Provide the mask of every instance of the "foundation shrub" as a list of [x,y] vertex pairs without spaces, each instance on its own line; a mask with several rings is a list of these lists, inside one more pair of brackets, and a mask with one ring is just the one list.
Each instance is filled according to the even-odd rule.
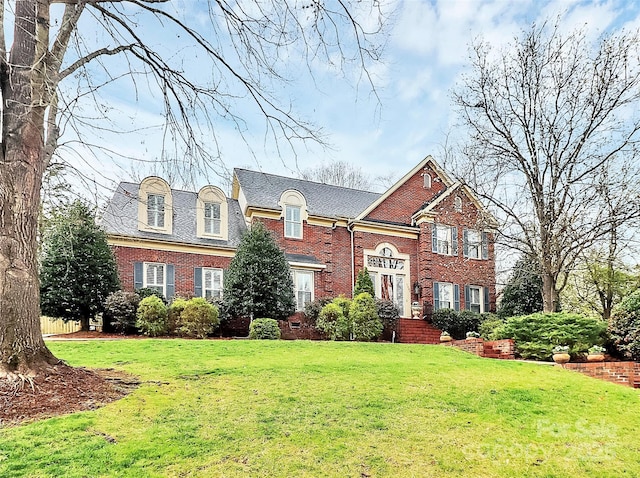
[[196,297],[187,301],[184,305],[178,319],[176,331],[180,335],[185,337],[200,338],[206,338],[208,334],[212,333],[220,323],[218,309],[204,298],[200,297]]
[[249,339],[276,340],[280,339],[281,333],[277,320],[269,318],[259,318],[252,321],[249,328]]
[[466,332],[478,331],[481,320],[481,315],[477,313],[465,310],[459,312],[451,309],[442,309],[434,311],[432,322],[435,327],[443,331],[447,331],[454,340],[461,340],[466,338]]
[[124,334],[137,333],[136,322],[136,312],[141,299],[137,293],[119,290],[110,294],[107,297],[104,304],[103,323],[103,330],[106,332],[113,331]]
[[378,315],[375,301],[370,293],[364,292],[357,295],[351,303],[348,317],[351,324],[351,336],[352,340],[368,341],[377,338],[382,332],[383,328],[383,324]]
[[152,295],[141,300],[137,312],[137,318],[136,325],[144,334],[152,337],[162,335],[167,333],[168,321],[168,314],[167,307],[164,303],[158,296]]

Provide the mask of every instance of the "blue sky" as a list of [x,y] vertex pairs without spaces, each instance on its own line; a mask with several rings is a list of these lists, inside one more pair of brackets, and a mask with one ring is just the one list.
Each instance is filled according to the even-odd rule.
[[[281,97],[287,99],[303,118],[311,120],[323,130],[332,148],[326,149],[314,145],[298,148],[296,157],[287,147],[277,151],[274,145],[265,141],[262,121],[242,102],[237,105],[237,111],[248,119],[245,135],[249,148],[228,122],[216,123],[216,136],[226,168],[244,167],[277,174],[296,175],[295,171],[338,160],[349,161],[371,175],[398,179],[429,153],[439,160],[440,151],[448,138],[454,139],[463,132],[455,127],[456,119],[449,93],[467,65],[468,46],[473,39],[481,38],[496,46],[505,45],[532,22],[560,16],[562,29],[571,30],[583,26],[594,38],[605,32],[622,28],[634,30],[640,27],[640,1],[514,0],[393,0],[395,19],[389,30],[389,38],[382,63],[372,67],[380,102],[376,99],[362,82],[358,83],[354,71],[346,71],[352,78],[340,78],[331,69],[313,65],[314,80],[296,73],[298,65],[281,63],[297,81],[279,87]],[[92,157],[81,147],[60,150],[63,156],[104,187],[114,187],[119,180],[129,180],[153,171],[152,161],[161,155],[158,124],[161,107],[158,98],[143,87],[125,90],[115,87],[105,90],[104,107],[117,129],[137,131],[126,134],[102,133],[102,140],[108,143],[110,152]],[[190,49],[183,38],[177,40],[164,32],[152,32],[150,38],[169,55]],[[179,0],[173,5],[179,12],[199,21],[205,21],[196,15],[203,2]],[[197,185],[222,184],[215,174],[196,174]],[[187,72],[196,76],[207,75],[196,60],[184,64]]]

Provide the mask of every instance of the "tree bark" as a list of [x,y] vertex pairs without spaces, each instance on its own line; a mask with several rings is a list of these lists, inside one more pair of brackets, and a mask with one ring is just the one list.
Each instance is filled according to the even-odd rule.
[[556,279],[552,275],[543,273],[542,275],[543,289],[542,287],[543,309],[544,313],[551,313],[559,311],[559,294],[555,287],[556,283]]
[[42,91],[38,91],[38,70],[33,68],[36,53],[35,42],[37,10],[37,3],[23,0],[16,3],[15,37],[8,68],[2,72],[3,114],[3,126],[0,156],[0,378],[34,375],[58,361],[45,345],[40,329],[39,284],[37,256],[37,228],[40,203],[40,190],[45,167],[43,122],[45,107],[42,101]]

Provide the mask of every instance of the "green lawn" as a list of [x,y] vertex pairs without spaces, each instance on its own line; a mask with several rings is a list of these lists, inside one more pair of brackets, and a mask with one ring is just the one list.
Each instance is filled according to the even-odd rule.
[[483,359],[449,348],[435,346],[291,341],[227,341],[131,340],[49,343],[55,354],[73,365],[120,368],[139,376],[144,384],[131,395],[101,409],[0,430],[0,477],[88,477],[111,476],[134,477],[174,476],[187,477],[367,477],[495,477],[605,477],[640,476],[639,391],[596,380],[551,366]]

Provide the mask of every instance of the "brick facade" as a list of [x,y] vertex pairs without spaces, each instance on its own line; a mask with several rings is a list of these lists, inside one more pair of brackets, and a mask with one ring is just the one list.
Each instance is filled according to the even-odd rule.
[[[373,197],[359,216],[345,217],[334,215],[325,208],[321,214],[314,214],[319,202],[332,200],[339,205],[335,198],[322,195],[324,185],[309,183],[309,188],[318,194],[313,200],[305,196],[310,218],[302,223],[302,239],[285,238],[284,219],[280,217],[279,192],[273,191],[268,204],[250,204],[236,178],[233,201],[246,222],[261,221],[270,230],[285,253],[314,258],[316,267],[307,268],[314,271],[314,298],[351,296],[355,275],[367,265],[366,254],[378,255],[384,246],[400,256],[403,267],[387,272],[378,268],[379,277],[399,276],[401,280],[393,286],[403,290],[404,318],[410,317],[410,303],[417,302],[423,304],[426,313],[433,306],[434,281],[458,285],[460,308],[464,308],[463,288],[466,284],[486,288],[489,292],[489,310],[495,310],[495,267],[492,235],[488,234],[487,259],[471,259],[463,256],[464,229],[490,231],[485,219],[487,213],[480,209],[474,197],[458,183],[453,183],[429,157],[385,194]],[[228,269],[234,249],[230,246],[223,250],[199,242],[175,241],[158,234],[149,246],[149,235],[139,238],[148,242],[138,248],[136,240],[137,229],[128,236],[119,231],[113,246],[123,288],[131,291],[134,287],[134,263],[139,262],[156,262],[174,265],[175,271],[175,293],[187,296],[194,293],[194,269],[200,267]],[[433,253],[432,248],[433,223],[457,228],[458,252],[456,256]],[[305,334],[305,321],[292,318],[283,330],[283,336]],[[266,187],[285,178],[269,176]],[[177,208],[174,212],[174,222],[180,225]],[[425,188],[425,174],[432,178]]]

